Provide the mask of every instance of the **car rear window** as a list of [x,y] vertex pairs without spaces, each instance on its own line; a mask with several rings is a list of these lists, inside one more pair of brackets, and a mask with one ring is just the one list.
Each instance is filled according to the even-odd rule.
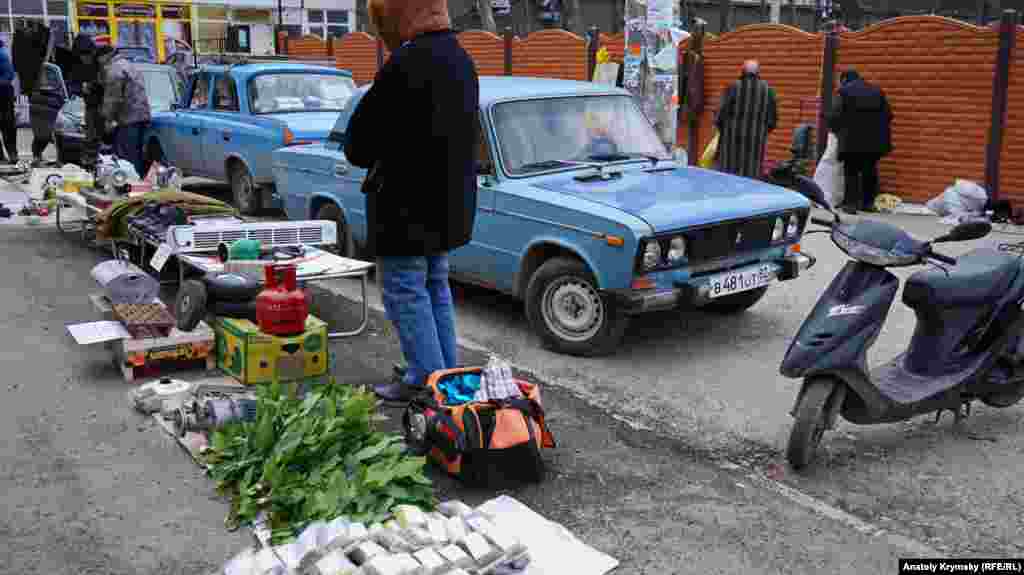
[[355,84],[351,78],[342,75],[299,73],[286,74],[260,74],[249,81],[249,95],[251,108],[254,114],[261,114],[314,111],[333,111],[340,112],[356,90]]

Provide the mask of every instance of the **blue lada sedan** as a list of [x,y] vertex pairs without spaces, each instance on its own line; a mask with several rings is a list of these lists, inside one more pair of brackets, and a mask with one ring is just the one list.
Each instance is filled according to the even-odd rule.
[[[478,211],[471,243],[450,253],[453,278],[522,298],[530,324],[549,348],[568,355],[591,356],[611,353],[621,339],[631,315],[694,306],[721,313],[738,313],[756,304],[774,283],[793,280],[815,260],[800,252],[799,243],[810,209],[809,201],[795,192],[762,182],[682,165],[673,161],[634,99],[624,90],[590,83],[523,77],[481,77],[480,82],[480,134]],[[330,219],[338,224],[341,250],[358,257],[367,235],[365,200],[359,189],[366,172],[348,163],[341,149],[349,116],[367,87],[362,87],[347,104],[326,143],[277,149],[272,157],[275,184],[290,219]]]

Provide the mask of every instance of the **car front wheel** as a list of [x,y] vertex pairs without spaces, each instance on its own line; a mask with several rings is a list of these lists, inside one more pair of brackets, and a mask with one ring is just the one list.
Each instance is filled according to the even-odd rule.
[[335,203],[326,203],[317,210],[314,220],[321,220],[332,221],[336,223],[336,235],[337,243],[330,246],[324,246],[324,250],[346,258],[356,258],[354,244],[343,214],[340,208]]
[[600,293],[595,278],[583,262],[568,258],[554,258],[541,265],[532,276],[527,289],[525,306],[527,317],[534,331],[540,335],[546,346],[557,352],[575,356],[590,357],[610,354],[621,340],[628,324],[629,317],[620,312],[614,300]]
[[261,203],[258,188],[254,185],[252,177],[247,168],[239,162],[235,162],[231,168],[229,176],[233,199],[235,206],[242,215],[249,216],[257,215],[260,209]]

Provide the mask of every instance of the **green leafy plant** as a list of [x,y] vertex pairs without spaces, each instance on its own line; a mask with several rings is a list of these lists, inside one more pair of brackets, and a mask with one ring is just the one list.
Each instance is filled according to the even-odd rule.
[[395,505],[408,504],[431,510],[436,504],[431,481],[423,473],[426,458],[407,456],[401,437],[374,430],[376,399],[371,393],[336,384],[332,378],[329,383],[314,387],[300,399],[291,385],[284,389],[278,381],[257,391],[257,420],[249,422],[234,423],[214,432],[206,459],[211,466],[209,472],[221,491],[232,495],[232,509],[225,523],[232,528],[252,522],[262,510],[268,513],[274,544],[288,541],[311,522],[343,516],[366,523],[385,520]]

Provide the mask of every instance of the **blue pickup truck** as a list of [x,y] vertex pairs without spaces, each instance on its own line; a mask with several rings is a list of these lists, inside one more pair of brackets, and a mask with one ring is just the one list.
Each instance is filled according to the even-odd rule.
[[263,208],[275,205],[270,153],[281,147],[325,141],[340,113],[356,90],[350,72],[327,67],[295,63],[243,63],[235,65],[205,65],[191,77],[182,99],[168,111],[154,114],[146,140],[146,159],[175,166],[186,175],[213,179],[231,184],[235,206],[244,214],[251,215]]

